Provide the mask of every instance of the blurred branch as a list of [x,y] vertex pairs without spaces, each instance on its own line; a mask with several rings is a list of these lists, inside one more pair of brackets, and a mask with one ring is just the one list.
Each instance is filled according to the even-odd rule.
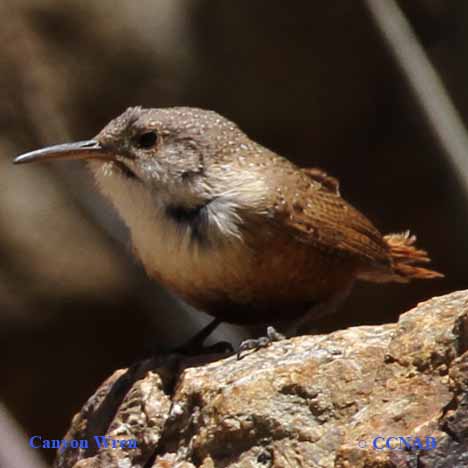
[[407,19],[395,0],[363,0],[386,44],[408,84],[432,132],[463,187],[464,194],[468,199],[468,136],[460,115],[453,104],[443,83],[413,31]]
[[0,402],[0,466],[6,468],[11,467],[34,468],[46,468],[46,465],[42,462],[37,453],[30,449],[25,436],[5,407]]

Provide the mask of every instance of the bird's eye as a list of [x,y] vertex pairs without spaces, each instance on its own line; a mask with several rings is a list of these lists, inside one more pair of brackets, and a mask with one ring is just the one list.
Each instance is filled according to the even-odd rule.
[[136,137],[136,145],[141,148],[144,149],[150,149],[156,146],[158,142],[158,134],[154,131],[149,131],[141,134]]

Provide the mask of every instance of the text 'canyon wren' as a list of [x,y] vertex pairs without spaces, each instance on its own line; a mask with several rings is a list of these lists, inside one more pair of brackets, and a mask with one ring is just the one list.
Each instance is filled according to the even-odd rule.
[[373,282],[406,282],[414,278],[432,279],[443,275],[419,265],[429,261],[427,253],[414,247],[415,237],[407,233],[382,236],[369,220],[340,197],[337,180],[316,169],[303,169],[251,140],[233,123],[214,112],[192,108],[144,109],[136,106],[110,122],[93,140],[50,147],[19,156],[14,162],[21,163],[53,159],[87,159],[100,189],[112,202],[129,228],[135,252],[149,274],[190,304],[223,321],[239,324],[263,324],[284,322],[302,326],[326,312],[332,312],[348,294],[356,278]]

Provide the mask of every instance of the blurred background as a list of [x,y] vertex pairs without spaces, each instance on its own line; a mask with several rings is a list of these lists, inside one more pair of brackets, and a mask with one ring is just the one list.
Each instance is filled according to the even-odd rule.
[[[468,249],[464,248],[468,230],[463,179],[451,164],[410,85],[368,7],[369,2],[295,1],[293,10],[284,0],[222,2],[214,0],[21,0],[1,1],[0,10],[3,20],[0,35],[0,343],[1,401],[26,434],[61,439],[72,417],[96,388],[112,371],[144,357],[153,349],[178,344],[201,327],[208,317],[189,310],[145,276],[131,252],[126,230],[106,202],[96,193],[90,176],[79,162],[21,166],[10,164],[15,155],[41,146],[93,137],[108,121],[130,106],[158,107],[184,105],[213,109],[233,120],[254,139],[302,165],[320,167],[340,179],[343,196],[369,216],[384,233],[408,228],[418,234],[419,244],[430,251],[434,267],[447,276],[442,280],[401,285],[358,285],[340,313],[316,324],[321,332],[358,324],[377,324],[397,320],[400,313],[430,297],[467,287]],[[463,119],[468,119],[468,3],[463,1],[411,0],[398,2],[415,35],[412,40],[424,49]],[[215,337],[235,340],[247,335],[246,331],[226,326]],[[50,451],[42,454],[48,461],[54,454]]]

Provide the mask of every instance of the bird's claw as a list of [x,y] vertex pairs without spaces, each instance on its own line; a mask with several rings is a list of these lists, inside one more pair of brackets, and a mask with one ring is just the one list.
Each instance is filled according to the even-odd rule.
[[278,341],[285,339],[285,336],[280,333],[272,326],[268,326],[266,335],[258,338],[253,339],[249,339],[242,341],[239,347],[237,354],[237,359],[240,360],[242,352],[253,349],[256,350],[266,347],[273,342]]

